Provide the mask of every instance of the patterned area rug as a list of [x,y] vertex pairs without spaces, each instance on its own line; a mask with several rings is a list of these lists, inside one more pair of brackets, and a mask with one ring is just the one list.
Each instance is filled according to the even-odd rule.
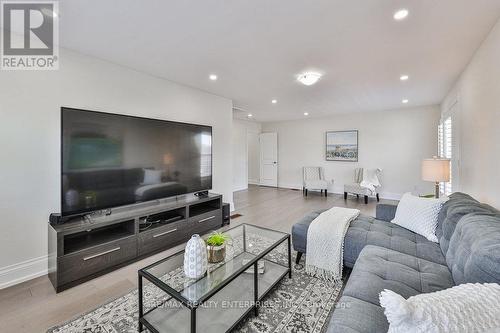
[[[306,275],[304,265],[294,265],[291,280],[287,276],[271,290],[262,303],[258,317],[254,316],[252,310],[234,330],[234,332],[251,333],[291,332],[312,333],[325,332],[329,316],[335,306],[339,294],[342,288],[342,283],[334,284]],[[107,303],[96,309],[59,326],[49,329],[47,333],[128,333],[137,332],[138,304],[137,289],[125,295]],[[162,291],[148,283],[144,288],[145,309],[168,299]],[[267,256],[275,262],[287,263],[287,247],[283,244]]]

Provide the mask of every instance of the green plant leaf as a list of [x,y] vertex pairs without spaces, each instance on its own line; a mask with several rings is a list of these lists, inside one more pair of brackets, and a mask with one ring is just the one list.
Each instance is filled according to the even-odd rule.
[[207,245],[212,246],[220,246],[224,244],[225,244],[225,242],[231,239],[229,235],[219,232],[213,232],[207,239],[206,241]]

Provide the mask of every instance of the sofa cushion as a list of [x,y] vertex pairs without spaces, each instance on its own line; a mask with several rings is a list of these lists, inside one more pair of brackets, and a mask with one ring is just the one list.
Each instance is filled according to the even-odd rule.
[[450,241],[448,251],[446,255],[446,261],[451,270],[456,284],[469,283],[500,283],[500,214],[492,214],[473,213],[464,217],[460,220]]
[[[429,241],[424,237],[389,222],[379,220],[369,216],[361,214],[356,220],[352,221],[347,231],[344,242],[344,265],[348,267],[353,267],[355,262],[363,248],[367,245],[375,245],[395,250],[444,265],[446,262],[438,244]],[[296,251],[306,253],[307,232],[310,222],[325,210],[317,210],[306,215],[292,227],[292,236],[293,246]]]
[[467,201],[478,202],[470,196],[464,193],[459,192],[455,192],[448,197],[449,200],[447,200],[441,209],[439,214],[438,217],[438,222],[436,230],[436,235],[439,240],[443,235],[442,226],[445,219],[447,215],[447,209],[458,201],[467,202]]
[[337,303],[333,314],[329,323],[327,333],[344,333],[367,332],[387,332],[389,325],[384,313],[383,308],[377,305],[348,296],[342,296]]
[[385,290],[380,293],[380,303],[390,324],[389,331],[393,333],[402,332],[499,332],[500,324],[500,285],[494,283],[484,284],[478,283],[474,284],[468,283],[431,293],[425,293],[413,296],[406,299],[390,290]]
[[435,234],[437,223],[437,219],[440,211],[444,203],[444,200],[432,198],[426,198],[415,196],[408,192],[403,195],[398,205],[395,218],[391,222],[401,226],[425,237],[429,240],[437,243],[438,239]]
[[397,204],[377,204],[376,209],[376,219],[389,222],[393,220],[395,217],[397,209]]
[[292,227],[292,240],[294,249],[299,252],[305,253],[306,251],[307,233],[310,223],[318,216],[327,209],[323,210],[317,210],[307,214],[296,223]]
[[379,305],[379,292],[387,288],[399,294],[405,298],[421,293],[431,292],[445,289],[454,285],[454,282],[450,271],[446,265],[442,265],[406,254],[378,246],[368,245],[362,251],[354,267],[344,291],[343,295],[357,298],[374,304]]
[[362,214],[355,220],[350,225],[345,237],[344,248],[344,264],[349,267],[353,266],[360,253],[366,245],[375,245],[394,250],[420,258],[445,265],[445,259],[438,244],[430,241],[424,237],[397,225],[389,222],[378,220],[372,217]]
[[463,216],[472,213],[490,213],[494,211],[493,208],[485,204],[480,203],[468,195],[463,193],[457,192],[450,195],[449,200],[445,203],[438,219],[438,227],[436,233],[439,239],[439,241],[442,251],[445,255],[448,250],[450,240],[453,235],[457,224]]
[[405,298],[422,293],[432,292],[452,287],[454,283],[448,267],[409,255],[381,247],[368,245],[361,252],[355,264],[338,305],[332,315],[329,325],[329,332],[387,332],[388,324],[379,303],[379,293],[385,289],[392,290]]

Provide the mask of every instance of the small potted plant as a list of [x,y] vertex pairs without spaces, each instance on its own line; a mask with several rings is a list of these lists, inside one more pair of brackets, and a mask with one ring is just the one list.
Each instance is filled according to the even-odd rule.
[[225,259],[226,251],[226,243],[230,240],[230,236],[226,234],[219,232],[213,232],[206,240],[208,255],[208,262],[213,263],[217,263],[222,261]]

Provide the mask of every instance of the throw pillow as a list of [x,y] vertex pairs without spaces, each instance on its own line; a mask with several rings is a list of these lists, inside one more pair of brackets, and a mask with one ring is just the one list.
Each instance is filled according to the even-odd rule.
[[497,332],[500,327],[500,285],[495,283],[483,284],[474,284],[470,283],[431,293],[412,296],[407,299],[392,291],[386,289],[380,293],[379,300],[389,323],[389,333],[419,333],[428,332],[432,333],[461,332]]
[[160,170],[158,170],[144,169],[144,179],[142,184],[145,185],[156,184],[161,183],[161,179],[162,171]]
[[445,201],[444,199],[422,198],[414,196],[410,193],[405,193],[397,206],[395,217],[391,222],[423,236],[433,242],[438,242],[438,238],[435,234],[438,220],[438,215]]

